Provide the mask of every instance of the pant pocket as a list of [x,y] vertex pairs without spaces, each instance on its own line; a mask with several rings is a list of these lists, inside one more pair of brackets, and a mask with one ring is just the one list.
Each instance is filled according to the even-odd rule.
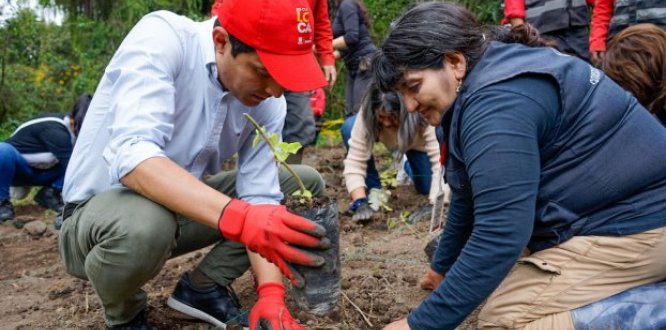
[[542,271],[554,275],[561,275],[561,268],[557,266],[552,264],[547,261],[537,257],[532,256],[528,256],[520,259],[518,261],[519,264],[525,264],[532,265]]

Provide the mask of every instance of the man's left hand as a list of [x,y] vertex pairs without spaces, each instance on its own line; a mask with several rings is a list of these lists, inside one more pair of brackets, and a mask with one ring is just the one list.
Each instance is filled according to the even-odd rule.
[[285,292],[284,286],[280,283],[273,282],[269,282],[261,285],[257,288],[258,300],[252,309],[249,316],[250,326],[250,330],[306,330],[296,322],[291,315],[284,302]]
[[383,330],[412,330],[409,326],[406,318],[403,318],[403,319],[393,322],[384,327]]

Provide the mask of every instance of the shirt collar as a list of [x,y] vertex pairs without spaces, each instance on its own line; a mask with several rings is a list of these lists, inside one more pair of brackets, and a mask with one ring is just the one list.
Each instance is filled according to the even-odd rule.
[[226,94],[229,91],[218,81],[218,69],[217,71],[214,43],[212,39],[212,31],[214,27],[215,17],[199,23],[199,33],[200,43],[204,45],[202,54],[204,58],[203,62],[206,67],[208,74],[209,81],[215,86],[219,87],[222,92]]

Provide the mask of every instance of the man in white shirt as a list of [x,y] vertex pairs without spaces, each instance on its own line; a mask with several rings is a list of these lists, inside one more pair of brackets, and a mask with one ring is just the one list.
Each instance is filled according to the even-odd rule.
[[[146,295],[140,287],[157,274],[168,258],[216,243],[234,241],[244,244],[258,283],[258,300],[250,314],[250,327],[255,328],[260,323],[269,324],[275,329],[301,329],[284,305],[284,292],[280,272],[297,281],[286,262],[317,266],[323,263],[322,259],[295,246],[326,248],[329,244],[322,227],[286,211],[279,203],[285,193],[296,190],[295,183],[280,172],[266,143],[253,146],[254,128],[242,115],[248,113],[269,132],[281,132],[285,115],[284,88],[304,92],[327,84],[312,51],[312,29],[308,4],[305,0],[274,1],[266,0],[225,0],[216,18],[198,23],[165,11],[152,13],[144,17],[126,37],[107,67],[93,99],[65,176],[63,222],[60,239],[60,253],[69,273],[92,283],[102,303],[108,328],[150,328],[145,315]],[[216,257],[224,255],[218,243],[196,269],[182,277],[168,303],[172,307],[221,327],[232,318],[244,321],[225,286],[224,271],[218,268],[227,261]],[[302,166],[296,169],[314,194],[323,194],[323,180],[313,169]],[[238,153],[238,171],[217,174],[223,161]]]

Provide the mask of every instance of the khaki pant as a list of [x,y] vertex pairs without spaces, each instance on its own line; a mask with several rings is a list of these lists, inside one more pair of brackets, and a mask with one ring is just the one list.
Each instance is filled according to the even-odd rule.
[[[167,259],[217,243],[196,268],[221,285],[226,285],[245,272],[250,264],[243,244],[224,240],[218,230],[200,224],[173,213],[169,210],[128,189],[113,189],[97,195],[77,207],[70,217],[64,220],[60,233],[59,252],[69,274],[91,282],[103,305],[107,324],[112,325],[126,323],[135,317],[147,304],[146,293],[140,288],[161,270]],[[314,196],[321,196],[324,192],[324,184],[320,175],[310,167],[298,165],[293,168]],[[236,196],[235,187],[236,171],[221,173],[206,180],[206,184],[231,197]],[[284,169],[280,169],[279,175],[281,189],[287,196],[299,189],[298,184]]]
[[666,227],[633,235],[617,237],[599,236],[577,236],[558,246],[535,253],[519,260],[506,278],[489,298],[479,316],[478,327],[482,329],[550,329],[565,330],[574,328],[570,311],[612,295],[640,285],[656,282],[666,278],[666,259],[662,256],[666,248]]

